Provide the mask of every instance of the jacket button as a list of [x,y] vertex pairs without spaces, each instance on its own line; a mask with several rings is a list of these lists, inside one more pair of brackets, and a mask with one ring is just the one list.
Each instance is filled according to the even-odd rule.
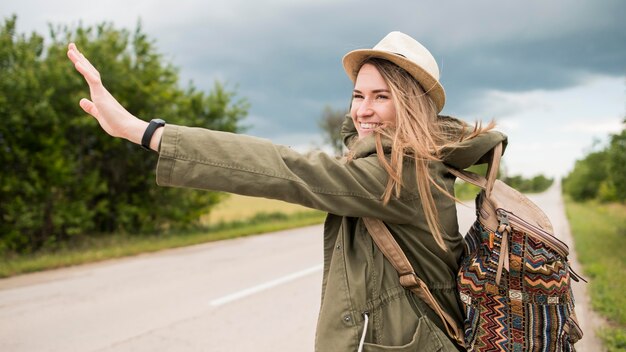
[[343,318],[344,321],[348,323],[351,321],[351,316],[349,315],[345,315]]
[[341,249],[341,245],[339,244],[337,244],[336,249],[339,249],[337,250]]

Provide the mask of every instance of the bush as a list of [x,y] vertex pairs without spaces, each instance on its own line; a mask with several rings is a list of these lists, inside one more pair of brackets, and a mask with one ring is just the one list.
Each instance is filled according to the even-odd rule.
[[[610,182],[613,188],[616,200],[623,202],[626,200],[626,129],[624,129],[618,134],[612,135],[608,151],[608,173],[610,176]],[[626,123],[626,118],[623,122]]]
[[563,190],[575,200],[578,201],[588,200],[597,198],[600,187],[607,179],[608,175],[606,165],[608,157],[606,150],[590,153],[583,159],[576,161],[574,168],[563,181]]
[[[553,183],[553,179],[548,178],[543,175],[537,175],[530,179],[523,178],[520,174],[515,176],[509,176],[501,178],[503,182],[519,191],[523,193],[539,193],[548,189]],[[463,200],[473,199],[480,190],[479,188],[463,181],[455,182],[455,194],[458,199]],[[482,164],[472,166],[467,170],[481,175],[486,175],[487,169],[487,164]],[[499,178],[501,173],[499,170]]]
[[553,183],[553,179],[545,177],[544,175],[538,175],[528,179],[523,178],[521,175],[515,175],[517,176],[506,177],[502,180],[508,185],[523,193],[539,193],[544,191],[548,189]]
[[576,161],[574,168],[566,177],[563,181],[563,190],[575,200],[580,201],[595,199],[602,201],[618,201],[622,203],[626,201],[626,129],[624,129],[618,134],[614,134],[610,136],[609,144],[602,150],[590,153],[580,160]]
[[0,26],[0,114],[3,119],[0,132],[0,251],[30,252],[65,241],[77,234],[124,232],[132,233],[153,232],[168,227],[184,227],[193,222],[220,199],[216,193],[155,187],[155,156],[126,141],[111,138],[100,130],[96,121],[85,114],[78,105],[79,99],[88,95],[88,87],[66,56],[67,43],[74,41],[99,69],[108,88],[130,112],[145,119],[158,116],[174,124],[193,125],[234,132],[238,130],[238,123],[247,113],[247,103],[243,100],[234,100],[234,93],[217,83],[210,94],[199,92],[191,85],[185,89],[179,88],[177,69],[166,63],[138,25],[133,33],[115,28],[107,24],[86,28],[81,26],[72,31],[67,28],[50,28],[51,43],[46,44],[42,36],[36,33],[26,36],[15,32],[16,17],[12,16]]

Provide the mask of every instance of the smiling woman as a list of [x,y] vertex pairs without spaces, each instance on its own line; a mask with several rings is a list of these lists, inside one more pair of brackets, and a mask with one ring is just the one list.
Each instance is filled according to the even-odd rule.
[[394,126],[396,122],[396,111],[394,102],[391,98],[391,93],[387,84],[376,66],[371,63],[365,63],[359,71],[353,92],[353,97],[350,112],[354,125],[356,126],[359,138],[362,138],[372,133],[376,128],[384,126],[388,128]]
[[[446,100],[442,89],[436,82],[429,93],[436,95],[437,99],[430,99],[419,80],[412,75],[407,75],[405,70],[398,65],[384,59],[373,57],[366,57],[357,74],[350,114],[360,139],[376,131],[377,153],[380,162],[391,174],[382,200],[387,204],[393,193],[399,198],[403,180],[404,156],[422,156],[413,160],[415,166],[416,182],[428,226],[442,248],[445,248],[438,223],[438,217],[430,187],[440,187],[432,178],[428,168],[429,162],[440,160],[440,151],[446,148],[448,143],[455,143],[466,137],[458,134],[458,120],[438,118],[437,112],[439,109],[435,102]],[[392,141],[390,163],[384,156],[381,139],[383,136]],[[367,54],[362,51],[356,51],[344,57],[344,64],[351,65],[351,56]],[[487,131],[494,127],[493,123],[482,129],[476,129],[468,138]],[[427,53],[426,48],[416,45],[415,50]],[[425,76],[423,72],[417,72],[418,77]],[[445,195],[449,192],[439,188]]]
[[[172,125],[160,120],[144,121],[134,116],[118,103],[102,84],[99,73],[72,43],[68,47],[68,56],[90,86],[91,99],[80,100],[80,106],[97,120],[108,134],[126,139],[160,153],[156,172],[158,185],[223,191],[243,195],[276,199],[328,212],[324,228],[324,270],[322,301],[316,336],[316,351],[404,351],[427,350],[455,351],[463,349],[463,338],[460,333],[463,315],[456,287],[456,275],[463,250],[463,241],[458,229],[453,187],[455,179],[446,166],[462,169],[481,161],[496,146],[506,141],[506,136],[489,128],[471,128],[460,120],[438,115],[445,102],[445,93],[440,83],[437,64],[428,50],[408,35],[392,31],[372,49],[354,50],[343,58],[345,71],[354,83],[351,112],[342,126],[344,140],[349,149],[348,157],[340,160],[320,152],[302,155],[285,146],[275,145],[263,139],[199,128]],[[430,290],[432,300],[428,302],[403,286],[398,279],[398,273],[373,242],[366,222],[367,218],[381,219],[396,239],[415,268],[414,276],[419,277]],[[433,302],[441,309],[433,311]]]

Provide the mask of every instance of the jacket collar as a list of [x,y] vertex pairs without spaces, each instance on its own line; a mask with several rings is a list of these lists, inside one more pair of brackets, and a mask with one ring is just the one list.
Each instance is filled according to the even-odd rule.
[[[498,143],[503,142],[505,148],[507,143],[507,137],[499,132],[493,130],[475,137],[452,144],[442,149],[441,154],[443,162],[459,169],[464,169],[476,163],[483,163],[487,161],[488,152]],[[363,158],[376,153],[375,137],[372,135],[367,136],[362,139],[358,139],[358,133],[350,115],[346,115],[342,127],[341,132],[344,143],[352,155],[352,159]],[[453,122],[450,126],[454,129],[451,133],[465,134],[469,134],[472,129],[466,122],[450,116],[438,115],[439,119],[444,119]],[[392,141],[384,136],[382,138],[383,149],[386,155],[391,153]]]
[[[346,115],[342,127],[341,132],[345,146],[348,148],[353,159],[363,158],[376,153],[376,144],[374,135],[372,134],[361,139],[358,138],[358,133],[350,115]],[[390,139],[383,136],[382,139],[382,143],[385,154],[390,153],[392,145],[392,141]]]

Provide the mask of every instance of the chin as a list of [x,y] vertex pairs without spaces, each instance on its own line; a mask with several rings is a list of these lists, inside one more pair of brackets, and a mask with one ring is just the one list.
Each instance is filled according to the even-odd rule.
[[372,131],[358,131],[358,138],[361,139],[372,134],[374,132]]

